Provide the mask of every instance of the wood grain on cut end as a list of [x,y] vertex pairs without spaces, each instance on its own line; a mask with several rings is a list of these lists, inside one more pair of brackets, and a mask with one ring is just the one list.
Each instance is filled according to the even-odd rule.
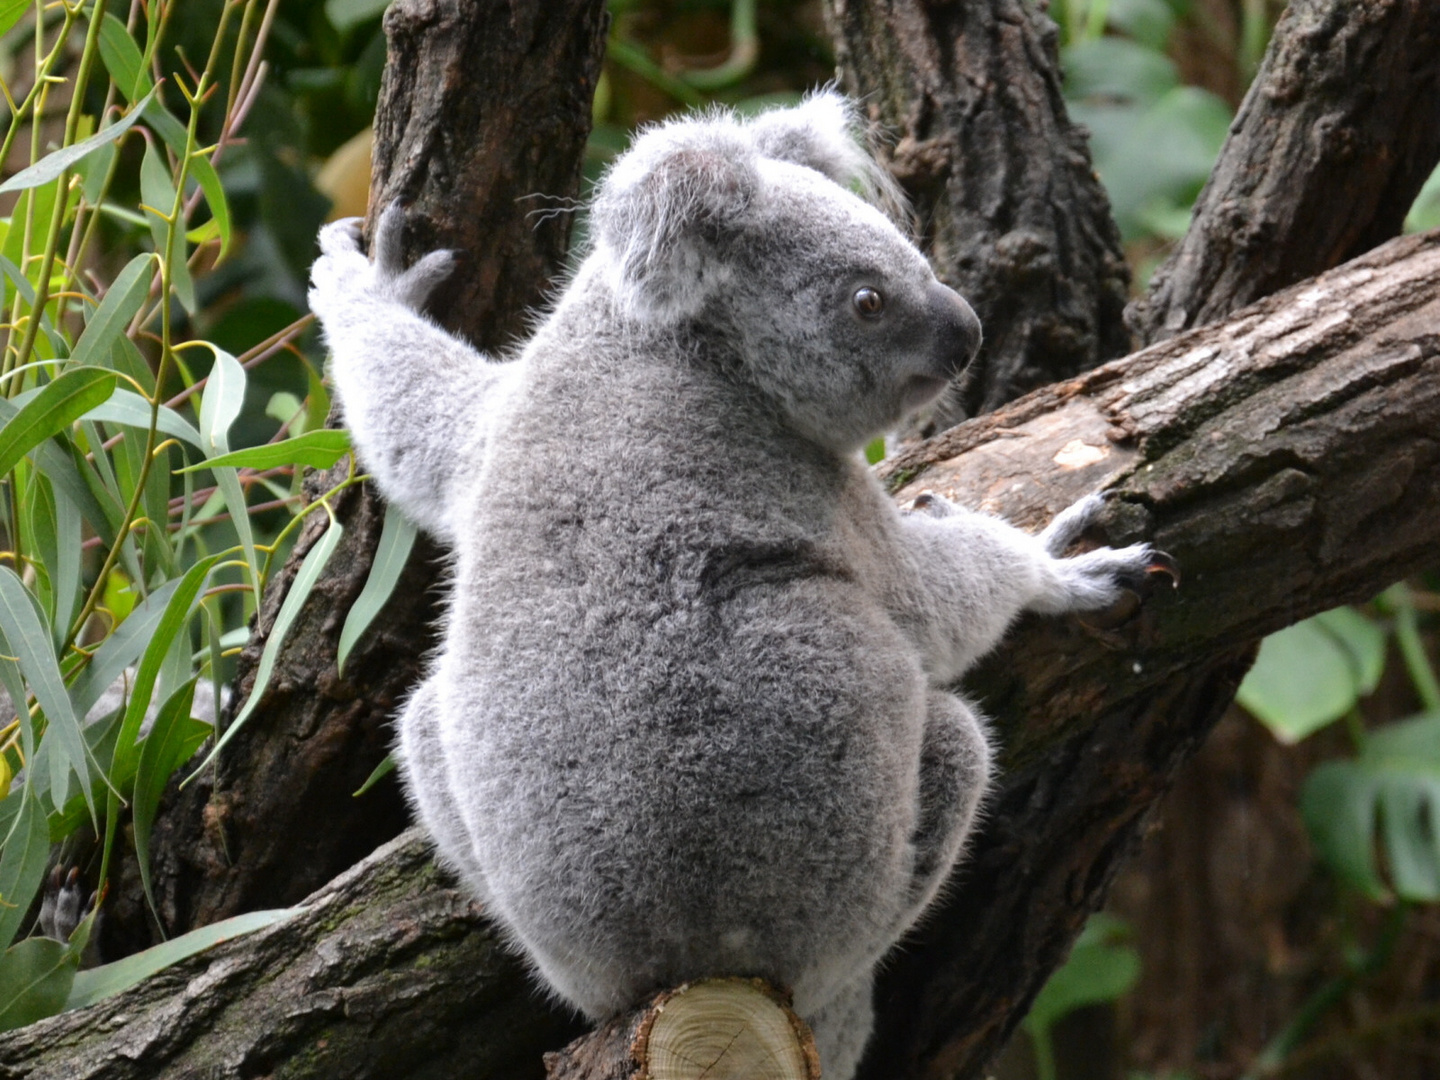
[[556,1053],[544,1055],[548,1080],[820,1080],[820,1064],[811,1031],[790,1007],[788,998],[759,979],[723,978],[687,983],[659,994],[635,1012],[615,1018]]
[[664,995],[651,1006],[636,1043],[637,1057],[643,1061],[643,1077],[653,1080],[818,1080],[820,1072],[812,1035],[780,995],[758,980],[720,979],[688,984]]

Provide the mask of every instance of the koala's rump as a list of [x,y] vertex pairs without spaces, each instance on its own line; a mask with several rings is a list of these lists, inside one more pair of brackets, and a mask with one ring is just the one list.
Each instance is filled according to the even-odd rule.
[[[571,580],[515,603],[516,580],[502,585],[512,603],[486,612],[460,602],[456,623],[477,619],[465,656],[447,656],[446,750],[452,778],[495,906],[561,989],[592,1014],[630,1003],[586,1000],[592,986],[624,995],[712,973],[760,974],[792,986],[874,960],[893,939],[910,882],[925,679],[917,661],[888,618],[848,581],[823,575],[785,579],[781,567],[687,588],[590,589]],[[467,601],[487,590],[461,588]]]

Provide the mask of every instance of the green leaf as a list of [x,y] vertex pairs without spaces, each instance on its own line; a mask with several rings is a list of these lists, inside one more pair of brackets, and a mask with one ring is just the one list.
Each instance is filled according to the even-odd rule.
[[1345,606],[1324,612],[1314,618],[1315,623],[1333,638],[1344,653],[1354,681],[1357,694],[1363,697],[1374,692],[1384,671],[1387,636],[1382,627],[1352,607]]
[[361,24],[382,14],[388,5],[389,0],[326,0],[324,9],[326,17],[335,28],[343,33]]
[[1066,48],[1063,52],[1066,97],[1083,100],[1120,101],[1151,104],[1179,85],[1180,80],[1174,63],[1164,53],[1129,40],[1108,36],[1091,39]]
[[61,1012],[70,994],[78,965],[78,956],[65,944],[46,937],[30,937],[12,946],[0,958],[0,1031],[15,1029]]
[[[84,418],[131,426],[141,430],[149,430],[151,415],[151,407],[149,401],[132,391],[121,388],[117,390],[110,400],[88,412]],[[180,439],[204,450],[204,441],[197,429],[175,411],[163,406],[158,411],[156,422],[157,430]]]
[[64,430],[86,413],[108,399],[116,389],[115,373],[99,368],[74,368],[59,376],[44,387],[0,428],[0,476],[10,473],[21,458],[45,440]]
[[1175,14],[1167,0],[1109,0],[1107,19],[1109,24],[1120,29],[1142,46],[1161,52],[1166,49],[1175,20]]
[[113,14],[107,13],[104,17],[100,31],[99,47],[102,59],[116,86],[124,96],[127,102],[131,102],[150,93],[153,85],[145,66],[141,51],[125,27],[124,23]]
[[137,741],[163,663],[172,644],[183,631],[195,607],[199,594],[221,553],[217,553],[202,559],[189,568],[167,602],[155,632],[147,643],[132,684],[123,722],[117,742],[112,773],[121,774],[134,767],[140,751]]
[[1271,635],[1264,640],[1255,663],[1237,693],[1237,702],[1269,728],[1279,741],[1291,745],[1348,713],[1358,699],[1357,674],[1350,652],[1316,619],[1309,619]]
[[[233,355],[207,342],[215,358],[202,396],[199,414],[200,429],[207,457],[213,459],[229,452],[228,431],[243,407],[246,389],[246,372]],[[229,510],[243,549],[257,593],[260,586],[260,573],[245,495],[235,470],[227,466],[212,466],[217,487]]]
[[116,278],[100,304],[91,315],[71,355],[71,363],[78,366],[114,367],[110,362],[112,349],[140,309],[148,295],[154,268],[154,255],[142,254],[132,259]]
[[1301,811],[1319,856],[1335,874],[1373,899],[1383,900],[1388,894],[1375,857],[1377,824],[1394,891],[1404,899],[1423,902],[1440,900],[1440,775],[1440,713],[1427,713],[1370,733],[1357,760],[1326,762],[1314,770],[1302,790]]
[[67,1011],[88,1006],[131,987],[163,969],[226,941],[288,920],[305,909],[298,907],[247,913],[203,927],[115,962],[79,972],[64,1006]]
[[149,215],[149,224],[155,252],[165,261],[175,293],[187,312],[193,314],[197,309],[194,287],[187,265],[187,250],[184,227],[178,222],[172,224],[164,215],[169,215],[175,207],[176,193],[170,172],[162,154],[154,143],[147,142],[140,170],[141,196]]
[[342,672],[350,651],[385,605],[392,593],[411,552],[416,536],[416,527],[391,504],[386,509],[382,532],[366,583],[347,616],[337,647],[337,670]]
[[154,722],[141,747],[134,784],[132,806],[134,841],[144,892],[152,910],[158,912],[154,899],[150,873],[148,844],[155,815],[170,775],[188,760],[211,733],[211,726],[191,716],[196,679],[192,678],[168,698],[158,711]]
[[18,814],[0,850],[0,944],[7,945],[11,942],[28,912],[32,899],[43,883],[50,843],[45,813],[37,797],[27,784],[12,794],[18,806]]
[[71,769],[78,775],[83,789],[88,789],[90,774],[86,750],[79,723],[65,688],[48,627],[30,594],[16,574],[6,566],[0,565],[0,628],[7,643],[4,647],[6,653],[17,658],[31,690],[42,708],[49,726],[42,746],[51,747],[51,784],[56,804],[63,802],[68,788],[68,774]]
[[352,797],[360,797],[373,787],[377,782],[395,770],[397,766],[397,762],[393,754],[387,754],[369,775],[359,788],[354,792]]
[[76,712],[86,716],[106,690],[125,675],[126,671],[136,663],[158,628],[168,603],[182,579],[177,577],[166,582],[135,606],[130,616],[95,649],[88,664],[70,685],[70,696]]
[[55,179],[81,159],[102,147],[111,144],[134,124],[155,93],[153,89],[151,93],[120,120],[87,139],[56,151],[18,173],[0,186],[0,193],[38,187]]
[[[196,180],[205,196],[221,240],[219,259],[228,253],[232,234],[232,221],[224,188],[216,170],[208,158],[198,152],[191,152],[189,158],[188,173]],[[178,157],[186,154],[189,143],[188,129],[165,108],[163,102],[156,98],[146,111],[146,121]]]
[[1140,974],[1140,958],[1135,948],[1119,943],[1126,931],[1123,924],[1101,913],[1093,917],[1075,944],[1065,964],[1055,971],[1037,996],[1023,1024],[1028,1030],[1047,1029],[1064,1016],[1083,1006],[1116,1000],[1133,988]]
[[342,538],[344,530],[332,516],[327,531],[306,555],[283,601],[263,650],[248,699],[191,778],[207,767],[241,727],[263,698],[274,669],[278,654],[295,620]]
[[188,472],[222,466],[241,468],[266,469],[288,464],[299,464],[322,468],[330,468],[350,450],[350,439],[346,430],[322,429],[281,441],[222,454],[210,459],[175,471]]
[[35,0],[0,0],[0,35],[6,33],[15,26],[24,14],[35,7]]

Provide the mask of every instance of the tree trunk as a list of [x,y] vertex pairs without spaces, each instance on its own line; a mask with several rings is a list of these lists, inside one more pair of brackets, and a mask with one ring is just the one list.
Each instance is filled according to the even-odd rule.
[[1061,93],[1054,25],[1028,0],[981,0],[946,4],[907,0],[878,4],[855,0],[826,0],[843,84],[897,140],[889,154],[889,166],[912,200],[924,247],[941,278],[969,300],[984,327],[985,341],[968,386],[937,418],[935,431],[997,406],[1039,386],[1080,373],[1130,350],[1123,315],[1130,278],[1106,196],[1092,168],[1084,132],[1070,124]]
[[[1313,282],[1258,303],[1224,324],[1196,331],[1023,399],[934,442],[928,465],[914,458],[892,477],[902,501],[928,488],[1035,525],[1091,489],[1116,491],[1105,525],[1111,543],[1148,534],[1180,560],[1187,578],[1178,594],[1157,596],[1129,623],[1103,628],[1065,619],[1026,620],[973,680],[1004,745],[1002,781],[984,829],[943,907],[888,965],[879,995],[880,1019],[866,1074],[897,1079],[978,1076],[1064,952],[1177,766],[1224,708],[1248,660],[1247,640],[1336,603],[1360,599],[1429,562],[1440,534],[1440,233],[1400,239]],[[473,905],[438,881],[414,841],[382,852],[322,892],[298,920],[225,945],[94,1008],[42,1021],[0,1046],[0,1078],[98,1076],[96,1062],[116,1061],[106,1079],[188,1075],[203,1062],[219,1076],[387,1076],[403,1054],[407,1076],[527,1076],[516,1061],[564,1039],[537,991],[526,992]],[[476,1059],[505,1050],[504,1069]]]
[[1245,97],[1215,169],[1195,205],[1193,223],[1178,248],[1155,275],[1148,295],[1130,316],[1141,340],[1148,342],[1223,318],[1239,307],[1360,254],[1398,234],[1417,193],[1440,158],[1440,5],[1431,0],[1293,0],[1278,24],[1261,71]]
[[[365,582],[380,534],[384,506],[369,485],[343,493],[333,506],[346,534],[285,643],[259,709],[222,755],[216,770],[181,791],[158,821],[151,847],[162,916],[171,934],[244,911],[293,904],[405,827],[406,810],[393,777],[358,799],[352,796],[387,753],[392,738],[388,723],[421,673],[438,613],[439,551],[422,537],[385,610],[349,657],[343,677],[336,672],[336,648],[346,614]],[[398,197],[412,203],[410,253],[446,246],[463,251],[465,271],[437,297],[448,326],[483,348],[498,351],[522,332],[527,311],[540,304],[565,261],[570,215],[537,215],[536,191],[563,203],[577,195],[607,25],[604,0],[554,0],[540,5],[494,0],[398,0],[385,16],[390,48],[377,114],[371,213]],[[326,528],[324,516],[314,514],[266,596],[237,678],[237,705],[248,696],[270,626],[303,558]],[[125,916],[113,920],[112,933],[133,941],[147,937],[137,875],[119,893]],[[314,499],[345,477],[345,464],[307,479],[306,493]]]

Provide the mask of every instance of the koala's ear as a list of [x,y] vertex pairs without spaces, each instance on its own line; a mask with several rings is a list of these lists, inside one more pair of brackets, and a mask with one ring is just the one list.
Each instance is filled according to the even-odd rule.
[[754,146],[738,123],[726,115],[715,114],[705,117],[675,121],[647,130],[615,164],[603,180],[592,209],[592,228],[598,246],[613,262],[616,296],[625,304],[650,319],[671,320],[695,314],[724,279],[728,266],[715,256],[725,237],[739,229],[757,196],[760,184]]
[[748,128],[761,156],[808,167],[821,173],[842,186],[857,186],[864,197],[893,209],[903,211],[904,199],[892,177],[875,159],[865,145],[861,120],[856,104],[828,87],[809,95],[798,106],[767,111],[749,122]]

